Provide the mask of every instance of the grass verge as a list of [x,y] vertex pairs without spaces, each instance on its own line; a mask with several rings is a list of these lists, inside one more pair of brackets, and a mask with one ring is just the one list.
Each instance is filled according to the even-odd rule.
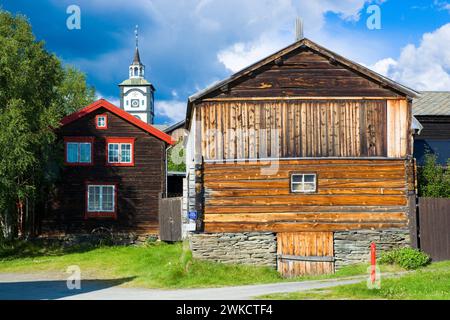
[[397,278],[390,278],[382,279],[381,285],[381,289],[368,289],[365,282],[325,289],[283,294],[275,294],[259,297],[263,299],[288,300],[345,300],[349,299],[356,300],[374,299],[391,300],[450,300],[450,261],[444,262],[433,263],[429,266],[407,274]]
[[[68,266],[75,265],[80,266],[83,279],[116,280],[123,279],[123,285],[127,286],[151,288],[193,288],[272,283],[286,281],[298,281],[337,278],[347,277],[365,274],[367,270],[367,265],[357,265],[344,268],[332,275],[312,276],[307,276],[290,279],[283,279],[277,271],[271,268],[217,263],[192,259],[191,254],[187,247],[180,243],[175,244],[155,243],[143,246],[81,247],[62,249],[61,247],[41,246],[28,243],[20,243],[13,246],[0,248],[0,273],[37,273],[47,277],[67,277],[66,271]],[[393,271],[393,267],[385,267],[384,272]]]

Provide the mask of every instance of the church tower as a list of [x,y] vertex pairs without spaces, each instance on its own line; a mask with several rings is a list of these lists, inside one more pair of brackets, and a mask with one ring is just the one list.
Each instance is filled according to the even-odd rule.
[[138,46],[138,27],[136,26],[135,34],[136,42],[135,52],[133,61],[129,68],[129,78],[120,84],[119,83],[120,93],[120,108],[126,111],[137,118],[149,124],[153,124],[154,120],[154,95],[155,89],[153,85],[144,78],[145,68],[141,61]]

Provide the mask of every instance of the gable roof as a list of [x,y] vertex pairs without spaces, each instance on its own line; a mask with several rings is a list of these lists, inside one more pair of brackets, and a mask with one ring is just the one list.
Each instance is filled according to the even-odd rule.
[[413,100],[413,113],[415,116],[436,115],[446,116],[450,116],[450,91],[423,91],[419,97]]
[[400,84],[365,67],[333,52],[321,46],[306,38],[304,38],[267,57],[232,75],[228,78],[218,82],[204,89],[189,97],[186,118],[186,126],[189,126],[189,124],[192,108],[192,104],[209,94],[245,76],[250,74],[256,70],[300,48],[308,48],[328,58],[329,60],[334,61],[358,73],[362,74],[371,79],[384,85],[392,90],[399,92],[409,97],[413,98],[418,96],[419,92]]
[[154,136],[167,143],[172,145],[174,142],[170,136],[165,133],[146,123],[138,119],[127,112],[117,107],[104,99],[101,99],[84,108],[63,118],[60,123],[63,126],[67,125],[101,108],[107,109],[109,111],[119,117]]
[[185,123],[185,120],[182,120],[172,125],[165,128],[164,129],[163,131],[166,133],[171,133],[176,130],[180,128],[184,127]]

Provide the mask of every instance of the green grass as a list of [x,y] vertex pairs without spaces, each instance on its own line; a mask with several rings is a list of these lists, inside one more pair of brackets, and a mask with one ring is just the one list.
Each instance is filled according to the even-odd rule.
[[16,254],[10,253],[3,258],[0,251],[0,273],[47,273],[64,275],[68,265],[79,265],[85,278],[94,279],[132,279],[124,285],[131,286],[158,288],[206,287],[231,285],[276,282],[282,280],[276,271],[269,268],[237,265],[230,265],[194,260],[190,257],[190,252],[184,248],[182,244],[174,244],[157,243],[147,246],[123,246],[80,249],[79,252],[71,252],[67,253],[61,249],[55,248],[45,249],[37,247],[27,247],[27,253],[20,252]]
[[[84,279],[126,279],[123,285],[128,286],[152,288],[188,288],[271,283],[285,281],[298,281],[319,279],[340,278],[366,274],[367,265],[356,265],[343,268],[333,275],[307,276],[290,279],[283,279],[273,268],[238,265],[223,264],[192,259],[188,246],[181,243],[169,244],[159,242],[142,246],[82,247],[74,247],[67,249],[55,246],[35,245],[21,242],[8,246],[0,246],[0,273],[39,273],[43,275],[66,277],[67,266],[78,265],[81,269]],[[382,272],[395,271],[393,267],[385,266]]]
[[412,300],[450,300],[450,261],[445,262],[434,263],[427,267],[397,278],[386,278],[381,280],[381,289],[377,290],[372,290],[368,289],[365,282],[351,285],[348,285],[325,289],[291,293],[285,294],[276,294],[260,297],[264,299],[304,300],[355,299],[361,300],[365,299]]

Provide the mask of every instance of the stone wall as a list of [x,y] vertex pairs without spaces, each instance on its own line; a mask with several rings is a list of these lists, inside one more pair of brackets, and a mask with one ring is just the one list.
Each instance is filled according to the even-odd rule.
[[335,270],[337,270],[346,265],[370,261],[370,246],[373,241],[377,246],[377,254],[384,251],[399,247],[410,246],[410,237],[408,229],[389,229],[387,230],[366,230],[348,231],[334,232]]
[[257,233],[216,233],[212,234],[200,233],[192,233],[190,236],[190,244],[193,257],[197,259],[202,259],[225,263],[231,263],[253,265],[269,266],[275,268],[276,266],[276,235],[273,233]]

